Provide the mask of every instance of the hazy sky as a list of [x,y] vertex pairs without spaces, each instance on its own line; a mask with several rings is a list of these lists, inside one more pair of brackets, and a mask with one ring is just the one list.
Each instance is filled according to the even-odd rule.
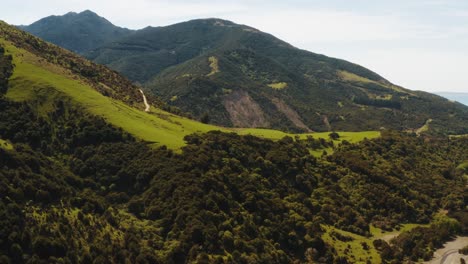
[[2,4],[0,11],[0,19],[12,24],[29,24],[47,15],[61,15],[71,11],[79,12],[88,9],[93,11],[106,18],[116,25],[136,29],[148,26],[162,26],[196,18],[217,17],[248,25],[272,34],[300,48],[334,57],[345,59],[364,66],[378,73],[392,82],[414,90],[468,92],[468,0],[395,0],[391,1],[373,0],[330,0],[326,1],[310,0],[266,1],[262,0],[238,1],[194,0],[183,1],[177,0],[66,0],[0,0]]

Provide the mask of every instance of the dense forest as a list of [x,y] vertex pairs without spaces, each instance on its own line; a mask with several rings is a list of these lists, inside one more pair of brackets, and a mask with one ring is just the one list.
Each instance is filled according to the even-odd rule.
[[[385,261],[398,263],[404,260],[428,259],[435,248],[452,235],[467,231],[466,194],[461,173],[455,167],[468,159],[467,138],[440,139],[383,130],[381,138],[356,144],[341,141],[336,133],[331,134],[329,140],[286,138],[276,141],[228,133],[214,132],[190,135],[185,138],[187,144],[179,153],[161,146],[155,149],[106,123],[102,118],[91,115],[65,101],[58,101],[47,115],[39,115],[32,105],[10,101],[0,96],[0,263],[304,263],[346,263],[346,257],[338,255],[332,246],[322,239],[324,224],[365,236],[370,236],[369,224],[389,231],[403,223],[434,223],[427,227],[415,229],[400,236],[391,244],[378,240],[374,243]],[[7,80],[12,71],[11,60],[1,52],[2,92],[8,85]],[[317,158],[310,155],[310,150],[333,146],[335,153]],[[441,208],[451,216],[437,222],[431,221]],[[408,242],[417,244],[421,250],[407,251]]]

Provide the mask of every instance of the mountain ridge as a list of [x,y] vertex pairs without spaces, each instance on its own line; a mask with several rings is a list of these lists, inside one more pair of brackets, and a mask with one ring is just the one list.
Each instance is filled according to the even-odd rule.
[[95,62],[106,65],[144,87],[146,91],[161,97],[168,104],[191,114],[193,118],[221,126],[238,127],[264,127],[296,132],[303,131],[346,131],[377,130],[381,128],[416,131],[429,120],[433,120],[427,132],[432,133],[467,134],[468,108],[424,92],[412,91],[393,84],[376,73],[356,64],[299,49],[271,35],[251,27],[216,18],[192,20],[162,27],[147,27],[86,52],[85,56]]

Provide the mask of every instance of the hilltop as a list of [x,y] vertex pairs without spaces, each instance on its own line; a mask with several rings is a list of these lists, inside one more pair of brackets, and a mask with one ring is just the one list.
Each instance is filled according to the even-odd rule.
[[104,18],[89,10],[86,10],[79,13],[70,12],[62,16],[51,16],[43,18],[30,25],[24,26],[19,26],[21,29],[38,36],[45,40],[56,44],[71,51],[78,53],[83,53],[101,46],[107,43],[128,35],[134,31],[116,26]]

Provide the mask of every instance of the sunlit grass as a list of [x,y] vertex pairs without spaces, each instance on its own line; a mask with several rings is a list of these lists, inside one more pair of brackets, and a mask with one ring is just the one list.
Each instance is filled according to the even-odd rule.
[[8,141],[1,139],[0,140],[0,148],[6,150],[12,150],[14,149],[13,145],[8,142]]
[[212,56],[208,59],[210,63],[211,72],[206,76],[211,76],[219,72],[220,72],[218,63],[218,59],[216,57]]
[[287,83],[285,82],[278,82],[276,83],[272,83],[268,85],[271,88],[279,90],[283,89],[287,87]]
[[[248,134],[273,140],[277,140],[287,136],[293,137],[297,136],[301,139],[311,136],[315,138],[328,138],[329,132],[300,134],[292,134],[270,129],[240,128],[226,128],[202,123],[175,115],[153,107],[150,114],[132,107],[122,102],[105,96],[96,91],[82,80],[76,78],[65,70],[44,61],[29,52],[18,49],[6,41],[2,41],[9,53],[13,55],[13,62],[15,66],[14,73],[10,80],[10,87],[7,93],[7,98],[17,101],[27,101],[34,102],[39,111],[45,114],[52,111],[56,100],[60,100],[83,108],[93,114],[103,117],[107,122],[128,132],[137,138],[157,146],[165,145],[172,149],[179,149],[185,145],[184,136],[195,133],[203,133],[214,130],[228,132],[235,132],[242,135]],[[365,138],[371,139],[380,136],[379,131],[368,131],[364,132],[339,132],[341,140],[346,140],[352,143],[360,141]]]
[[[371,225],[370,230],[371,236],[367,237],[359,235],[330,226],[323,225],[325,232],[322,237],[325,242],[333,246],[333,247],[337,252],[339,256],[344,256],[352,263],[366,263],[366,261],[377,264],[382,262],[380,255],[373,245],[373,241],[379,239],[389,240],[389,238],[393,238],[402,232],[409,231],[417,227],[423,226],[427,226],[429,225],[413,224],[402,224],[398,230],[388,231],[384,231]],[[332,236],[333,231],[334,232],[353,239],[350,241],[342,241]],[[363,245],[367,245],[368,249],[365,249]]]

